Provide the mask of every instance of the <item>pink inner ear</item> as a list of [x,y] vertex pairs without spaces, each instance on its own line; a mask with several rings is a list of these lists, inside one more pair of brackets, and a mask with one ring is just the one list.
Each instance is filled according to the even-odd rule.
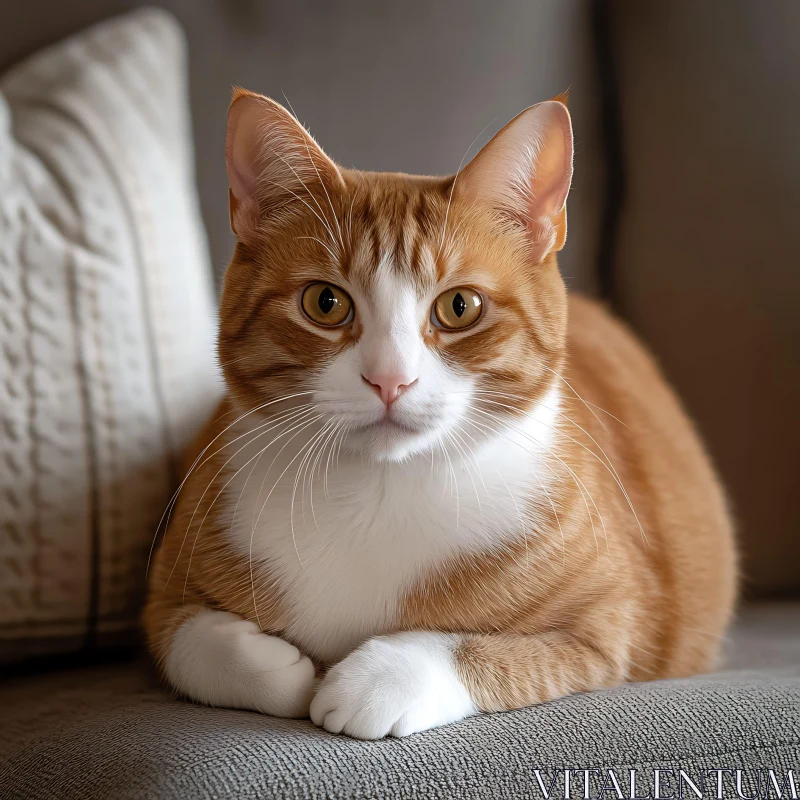
[[226,139],[226,165],[232,194],[243,206],[262,214],[302,192],[311,190],[314,185],[324,184],[328,193],[344,185],[337,166],[328,158],[298,121],[283,107],[269,98],[237,89],[229,112]]
[[486,145],[458,178],[457,187],[459,194],[512,214],[529,226],[534,241],[550,240],[547,249],[559,248],[565,237],[566,216],[564,210],[572,176],[572,129],[568,111],[560,101],[547,101],[527,109],[510,122]]
[[257,188],[259,145],[258,128],[263,114],[258,98],[245,96],[236,99],[230,108],[226,138],[226,165],[231,189],[236,198],[241,201],[253,196]]
[[554,108],[548,110],[540,136],[538,149],[532,168],[530,188],[532,200],[531,216],[535,219],[543,217],[553,217],[559,213],[566,202],[572,175],[572,134],[568,115],[564,106],[559,103],[553,103]]

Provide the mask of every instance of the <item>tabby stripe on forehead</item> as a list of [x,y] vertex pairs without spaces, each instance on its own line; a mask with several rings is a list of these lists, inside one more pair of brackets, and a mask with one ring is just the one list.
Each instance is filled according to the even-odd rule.
[[421,263],[423,241],[426,235],[426,230],[429,226],[428,219],[428,206],[426,195],[420,191],[413,206],[409,203],[411,221],[413,219],[413,226],[409,222],[409,229],[413,228],[411,235],[410,251],[407,263],[413,276],[419,280],[424,278]]
[[381,261],[381,240],[379,231],[375,220],[371,218],[370,236],[372,255],[372,262],[371,266],[373,275],[375,274]]
[[428,196],[425,192],[420,192],[418,196],[418,202],[413,212],[413,216],[418,229],[423,236],[428,237],[432,236],[437,228],[443,221],[443,215],[438,213],[436,209],[433,209]]
[[413,237],[409,264],[412,270],[419,275],[421,266],[420,261],[421,257],[422,239],[422,235],[417,235]]
[[393,250],[395,264],[406,272],[408,265],[406,258],[406,234],[409,233],[408,216],[409,200],[407,195],[403,195],[402,199],[398,198],[398,203],[395,209],[395,213],[393,223],[395,238]]

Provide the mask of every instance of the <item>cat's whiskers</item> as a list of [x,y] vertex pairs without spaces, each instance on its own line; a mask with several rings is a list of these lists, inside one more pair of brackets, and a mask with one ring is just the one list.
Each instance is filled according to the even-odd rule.
[[268,419],[263,423],[246,431],[228,442],[204,460],[196,469],[199,469],[229,446],[242,439],[253,434],[258,433],[241,447],[231,456],[228,459],[218,471],[209,483],[200,498],[187,528],[187,533],[190,528],[197,510],[210,486],[233,459],[240,453],[243,448],[247,446],[279,425],[287,415],[291,417],[296,413],[313,404],[304,404],[299,408],[295,408]]
[[[453,491],[455,491],[456,507],[456,529],[459,530],[460,518],[460,504],[458,487],[452,463],[446,448],[441,438],[437,440],[444,456],[451,482],[450,495],[453,496]],[[442,499],[447,489],[447,480],[446,478],[443,486]]]
[[[608,548],[608,537],[606,527],[602,516],[596,503],[584,482],[566,462],[556,454],[554,450],[539,439],[534,438],[532,435],[517,425],[512,425],[508,424],[507,429],[515,431],[544,449],[549,456],[559,462],[568,472],[581,491],[585,505],[587,496],[594,508],[603,529],[603,537]],[[599,547],[593,518],[590,510],[587,504],[587,511],[598,550],[599,556]],[[476,408],[475,410],[492,418],[492,415],[485,411]],[[549,426],[539,420],[539,422],[561,434],[560,429]]]
[[[457,235],[463,226],[467,223],[469,219],[468,215],[465,215],[451,232],[447,239],[447,248],[455,247]],[[476,206],[474,202],[467,207],[470,210]]]
[[334,264],[338,262],[338,258],[336,254],[328,245],[321,240],[316,237],[312,236],[300,236],[294,238],[297,240],[312,240],[318,243],[326,249],[330,255],[332,259]]
[[[616,416],[607,410],[592,402],[585,400],[581,398],[574,398],[579,400],[585,404],[585,405],[590,406],[600,411],[608,416],[627,429],[629,426]],[[565,399],[571,399],[570,397]]]
[[320,410],[315,406],[314,413],[317,415],[312,419],[305,419],[294,425],[287,430],[282,432],[281,436],[294,432],[294,434],[286,440],[282,446],[274,455],[269,465],[266,469],[259,488],[251,517],[253,531],[255,530],[256,520],[256,515],[255,510],[260,500],[267,479],[276,461],[288,446],[305,427],[302,423],[308,422],[312,424],[318,421],[325,416],[321,413],[316,413]]
[[[335,224],[336,223],[343,254],[347,252],[344,242],[340,223],[326,186],[320,174],[311,152],[310,146],[307,138],[305,138],[305,144],[309,160],[316,173],[328,201]],[[292,106],[285,93],[283,93],[284,99],[286,100],[293,115],[297,120],[297,115]],[[302,180],[297,176],[301,183],[305,186]]]
[[294,511],[294,503],[300,472],[304,463],[313,451],[314,447],[321,436],[325,433],[327,427],[330,423],[330,420],[323,425],[322,429],[313,434],[311,438],[303,445],[281,474],[270,492],[265,499],[264,504],[261,510],[264,510],[272,492],[288,469],[298,458],[302,456],[294,482],[291,498],[290,507],[290,529],[295,552],[301,567],[304,571],[305,567],[297,545],[296,534],[293,515]]
[[[335,235],[326,220],[315,211],[313,207],[298,194],[289,188],[275,181],[269,181],[272,185],[276,186],[291,195],[308,208],[321,223],[330,237],[332,245],[336,248],[338,244],[336,241]],[[288,164],[281,156],[281,160]],[[312,199],[316,200],[312,194]],[[307,186],[305,191],[308,191]]]
[[347,436],[352,428],[351,424],[346,422],[345,425],[343,434],[339,441],[336,454],[336,469],[338,473],[339,467],[339,460],[342,446]]
[[[261,451],[253,465],[245,481],[241,490],[232,516],[229,530],[231,534],[233,533],[237,511],[250,479],[257,468],[261,458],[272,442]],[[304,418],[314,414],[317,407],[313,404],[306,404],[293,413],[290,412],[289,416],[281,420],[281,424],[290,424],[294,422],[302,422]]]
[[444,432],[444,436],[452,443],[461,457],[462,462],[472,485],[480,517],[483,521],[483,510],[477,486],[472,476],[472,472],[469,466],[469,458],[466,452],[456,439],[454,430]]
[[330,497],[328,489],[328,473],[332,457],[336,447],[338,438],[340,435],[345,425],[345,421],[341,420],[337,423],[331,444],[328,449],[323,476],[323,489],[325,498],[329,499]]
[[464,153],[462,157],[452,183],[450,190],[443,223],[442,234],[436,260],[438,261],[442,252],[445,240],[449,215],[456,184],[461,172],[468,154],[474,145],[490,125],[496,121],[496,116],[486,125],[472,141]]
[[[610,458],[602,447],[592,435],[581,426],[558,409],[549,408],[555,413],[576,427],[595,444],[605,459],[605,461],[588,447],[571,436],[558,427],[550,425],[540,420],[539,423],[558,432],[570,441],[581,447],[601,463],[611,475],[622,493],[636,522],[645,545],[649,546],[648,540],[629,495],[619,475]],[[509,405],[481,397],[481,401],[501,407],[524,416],[526,412]],[[474,393],[478,395],[490,394],[502,396],[502,393],[479,390]],[[505,395],[505,396],[518,399],[524,399],[514,395]]]
[[[330,498],[327,492],[327,467],[335,447],[337,438],[344,425],[344,420],[338,420],[335,425],[330,437],[325,444],[325,448],[321,454],[316,468],[317,474],[317,479],[322,478],[323,482],[324,492],[326,499]],[[325,463],[325,467],[323,470],[323,463]]]
[[[596,439],[581,426],[557,408],[542,402],[538,404],[543,408],[559,416],[576,427],[588,437],[598,448],[606,460],[607,464],[606,468],[611,471],[620,488],[628,500],[627,493],[610,458]],[[485,390],[473,390],[471,394],[484,396],[486,395],[497,396],[531,403],[531,398],[504,392],[500,392]],[[523,415],[527,414],[525,410],[490,400],[483,400],[507,409],[512,412]],[[594,452],[590,450],[583,444],[574,440],[567,434],[563,434],[564,436],[590,452],[595,458],[599,458]],[[562,434],[564,430],[548,425],[554,430],[560,430]],[[540,423],[547,426],[546,422],[540,421]],[[630,509],[635,513],[634,509]]]
[[[592,504],[603,528],[604,536],[607,543],[607,534],[603,518],[591,494],[585,485],[572,469],[543,442],[535,438],[519,427],[497,420],[496,417],[478,408],[473,408],[472,410],[485,416],[503,426],[506,430],[513,431],[528,439],[543,450],[552,458],[559,462],[568,472],[579,491],[587,512],[596,546],[598,556],[599,558],[599,543],[592,513],[586,499],[587,495]],[[515,443],[528,453],[527,448],[522,447],[517,441],[500,430],[494,432],[507,437],[510,442]]]
[[468,448],[470,456],[476,468],[476,471],[481,480],[484,490],[488,492],[483,475],[476,457],[474,448],[480,447],[479,443],[459,424],[457,422],[454,432],[458,432],[460,439],[460,433],[465,436],[473,443],[474,447],[468,447],[464,441],[463,445]]
[[582,402],[599,423],[604,430],[608,431],[607,427],[592,409],[588,403],[583,398],[566,379],[559,373],[546,365],[542,365],[544,369],[550,372],[563,382],[575,396],[577,398]]
[[[294,505],[297,489],[300,482],[302,472],[302,494],[301,507],[304,523],[305,521],[305,480],[309,465],[314,457],[315,451],[317,447],[334,424],[334,420],[328,420],[314,437],[300,462],[294,481],[290,506],[290,525],[294,536]],[[311,507],[312,515],[316,529],[319,530],[319,528],[314,510],[312,501]]]
[[[288,160],[276,151],[275,155],[289,168],[296,178],[306,191],[314,202],[322,216],[317,215],[318,219],[324,224],[335,244],[335,236],[325,213],[317,199]],[[341,229],[335,212],[323,180],[311,155],[307,140],[305,143],[308,150],[309,159],[329,202],[335,223],[339,232],[339,239],[342,249],[342,256],[346,251],[341,234]]]
[[[545,485],[536,472],[535,470],[532,475],[544,494],[553,512],[562,542],[562,569],[564,569],[566,564],[566,553],[565,536],[559,516],[551,496]],[[502,434],[501,432],[471,418],[469,410],[465,417],[465,421],[472,425],[480,430],[489,430],[490,432]],[[548,466],[548,471],[554,474],[552,470]],[[523,448],[529,453],[531,452],[527,448]],[[526,551],[527,549],[527,534],[526,536]]]
[[305,491],[306,481],[308,481],[309,493],[309,502],[316,529],[319,530],[313,504],[313,492],[315,473],[319,476],[318,468],[330,440],[335,433],[338,425],[337,421],[333,418],[328,425],[327,434],[316,449],[314,456],[311,462],[304,471],[302,487],[302,492],[301,507],[303,511],[305,522]]
[[[306,442],[283,470],[267,495],[257,517],[253,523],[250,536],[248,561],[252,596],[257,621],[260,627],[260,618],[258,613],[255,586],[255,577],[253,567],[253,547],[255,532],[264,510],[273,492],[282,478],[294,462],[303,452],[308,443]],[[254,506],[254,510],[258,503],[265,480],[276,460],[293,439],[324,416],[321,414],[304,423],[284,444],[275,456],[266,472]],[[302,560],[297,549],[293,530],[292,533],[293,541],[298,559],[302,567]]]
[[[244,360],[247,360],[251,357],[246,355],[228,361],[223,363],[219,363],[218,366],[222,368],[233,364],[238,363]],[[232,413],[231,411],[227,413]]]
[[146,578],[149,574],[149,569],[156,540],[163,524],[164,530],[168,529],[172,513],[182,489],[194,471],[200,467],[224,449],[242,437],[241,436],[225,444],[198,466],[205,453],[212,447],[215,442],[234,426],[250,415],[277,403],[314,393],[310,391],[305,391],[283,396],[259,405],[241,415],[216,435],[201,451],[190,466],[188,471],[169,501],[157,525],[148,555],[146,570]]
[[356,193],[355,190],[352,194],[350,206],[348,214],[348,242],[352,251],[353,242],[352,225],[354,203],[356,198]]
[[506,490],[513,505],[523,534],[525,546],[525,550],[526,570],[530,565],[530,558],[528,538],[528,529],[515,498],[502,473],[499,469],[495,468],[496,473],[502,482]]
[[[249,463],[259,458],[280,436],[276,436],[257,453],[245,462],[226,482],[216,495],[208,507],[195,535],[188,562],[184,585],[184,600],[192,563],[194,552],[205,522],[211,510],[227,487]],[[218,477],[232,460],[247,447],[251,445],[258,439],[286,422],[282,420],[258,434],[241,446],[225,463],[210,481],[200,498],[197,504],[187,527],[182,544],[169,578],[179,562],[182,550],[196,514],[209,488],[216,483]],[[306,413],[314,413],[310,412],[297,412],[301,417]]]

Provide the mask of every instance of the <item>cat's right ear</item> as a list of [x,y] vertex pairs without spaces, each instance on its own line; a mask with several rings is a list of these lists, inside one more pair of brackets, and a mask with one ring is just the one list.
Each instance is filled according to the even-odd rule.
[[226,140],[226,165],[229,182],[230,216],[232,231],[241,238],[263,217],[274,213],[288,203],[302,197],[318,187],[330,192],[343,187],[343,179],[337,166],[323,151],[301,124],[282,106],[269,98],[236,87],[229,110]]
[[573,139],[570,115],[564,102],[565,94],[531,107],[519,114],[490,140],[456,179],[454,191],[471,203],[486,204],[501,214],[501,218],[524,230],[530,243],[532,256],[538,259],[564,246],[567,231],[566,202],[572,177]]

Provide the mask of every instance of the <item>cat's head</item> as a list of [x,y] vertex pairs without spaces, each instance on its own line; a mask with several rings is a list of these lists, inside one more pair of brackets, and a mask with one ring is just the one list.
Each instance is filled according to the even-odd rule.
[[300,405],[330,431],[347,431],[346,446],[377,460],[400,460],[444,444],[489,438],[506,417],[509,421],[543,398],[563,357],[566,333],[566,294],[554,256],[566,239],[566,200],[572,174],[572,131],[567,107],[557,99],[528,108],[503,128],[456,177],[440,178],[353,171],[338,167],[285,108],[265,97],[237,89],[230,109],[226,147],[232,226],[239,242],[226,276],[220,314],[219,354],[229,388],[244,411],[266,405],[271,412]]

